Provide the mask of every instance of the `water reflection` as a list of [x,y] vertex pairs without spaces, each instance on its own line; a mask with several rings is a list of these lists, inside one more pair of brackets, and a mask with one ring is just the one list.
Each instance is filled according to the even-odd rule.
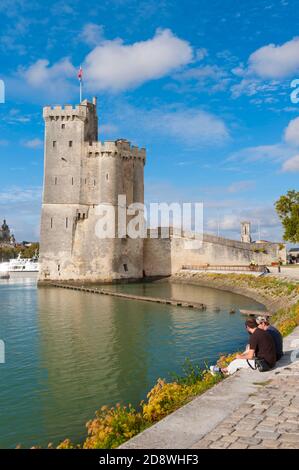
[[[242,317],[228,314],[231,308],[258,308],[259,304],[243,297],[225,292],[193,286],[161,284],[151,285],[131,285],[112,287],[146,295],[165,296],[207,303],[207,311],[200,311],[143,302],[137,302],[62,289],[42,288],[37,290],[33,281],[25,283],[10,281],[0,285],[0,300],[1,310],[0,337],[7,342],[7,363],[0,366],[1,381],[0,386],[0,447],[14,446],[21,441],[26,447],[37,443],[44,444],[67,437],[77,440],[85,433],[84,423],[93,416],[95,410],[104,404],[114,404],[118,402],[138,404],[159,376],[168,377],[170,371],[179,372],[186,356],[199,363],[215,358],[219,352],[229,352],[242,347],[246,339]],[[217,305],[222,307],[219,313],[214,312]]]

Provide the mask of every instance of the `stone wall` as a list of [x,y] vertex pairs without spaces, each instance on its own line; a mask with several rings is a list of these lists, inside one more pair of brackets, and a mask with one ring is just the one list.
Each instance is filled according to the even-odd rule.
[[272,262],[277,262],[280,257],[284,262],[286,258],[286,248],[281,249],[281,245],[277,243],[265,243],[261,244],[249,243],[244,243],[239,241],[231,240],[207,234],[204,234],[201,247],[194,249],[190,249],[191,236],[186,235],[181,238],[176,238],[172,235],[168,238],[149,238],[145,240],[144,251],[144,271],[147,276],[168,275],[174,274],[181,269],[183,265],[202,265],[206,264],[215,265],[234,265],[247,266],[253,261],[260,265],[271,265]]

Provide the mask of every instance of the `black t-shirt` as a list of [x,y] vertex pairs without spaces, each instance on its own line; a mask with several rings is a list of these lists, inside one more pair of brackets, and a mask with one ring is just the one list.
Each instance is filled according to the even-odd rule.
[[283,341],[281,333],[272,325],[270,325],[267,329],[266,331],[271,335],[274,341],[276,350],[276,359],[279,360],[283,355]]
[[276,352],[275,343],[271,335],[266,331],[257,328],[254,332],[250,337],[249,344],[251,349],[255,351],[255,356],[265,360],[271,368],[275,366],[276,360]]

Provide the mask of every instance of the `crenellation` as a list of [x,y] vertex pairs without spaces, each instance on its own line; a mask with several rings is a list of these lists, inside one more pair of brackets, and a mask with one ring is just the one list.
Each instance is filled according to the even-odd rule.
[[100,141],[96,142],[85,142],[86,156],[91,158],[98,157],[118,157],[124,160],[135,160],[139,159],[145,161],[145,149],[140,149],[136,146],[130,146],[130,143],[128,142],[129,146],[124,147],[117,144],[118,141],[105,141],[103,142]]

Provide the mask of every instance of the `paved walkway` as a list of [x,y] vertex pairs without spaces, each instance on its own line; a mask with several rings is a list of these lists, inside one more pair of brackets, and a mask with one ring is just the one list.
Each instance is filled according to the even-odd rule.
[[295,265],[297,266],[287,267],[282,266],[281,269],[281,273],[278,273],[278,272],[277,268],[273,267],[270,267],[271,274],[273,274],[278,277],[281,278],[285,278],[290,279],[295,281],[299,281],[299,265]]
[[260,385],[260,390],[251,396],[235,411],[227,418],[222,421],[219,425],[193,446],[193,448],[202,449],[206,448],[217,449],[227,448],[236,449],[275,448],[299,448],[299,362],[297,362],[291,367],[287,367],[267,385]]
[[250,370],[241,370],[232,376],[226,379],[189,403],[121,446],[128,449],[157,449],[226,448],[299,448],[299,361],[291,361],[291,354],[295,349],[299,349],[299,326],[284,341],[285,355],[273,371],[262,373]]

